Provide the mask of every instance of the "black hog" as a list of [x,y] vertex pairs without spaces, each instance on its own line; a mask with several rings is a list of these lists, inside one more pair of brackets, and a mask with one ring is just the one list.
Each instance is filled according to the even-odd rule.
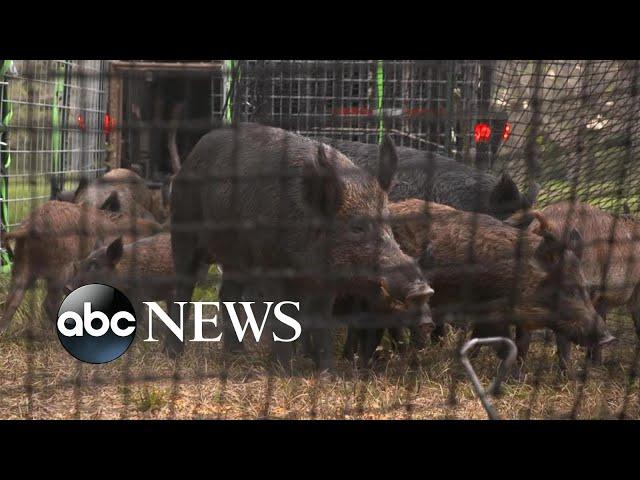
[[[503,173],[499,178],[487,173],[440,155],[405,147],[396,147],[399,161],[397,178],[389,193],[389,200],[399,201],[415,198],[451,206],[459,210],[482,213],[503,219],[520,209],[531,207],[535,202],[539,187],[535,183],[528,194],[521,193],[515,183],[507,173]],[[322,137],[320,141],[329,144],[343,153],[357,165],[373,173],[377,172],[377,145],[334,139]]]
[[[65,282],[70,275],[72,262],[84,258],[92,249],[97,240],[111,240],[122,235],[127,243],[147,235],[158,233],[162,227],[155,222],[126,216],[122,214],[81,206],[67,202],[49,201],[34,209],[16,230],[6,234],[6,239],[15,242],[13,267],[11,281],[2,319],[0,319],[0,332],[5,331],[23,298],[26,290],[30,288],[39,277],[47,281],[47,293],[44,306],[49,318],[55,321]],[[118,194],[111,194],[106,203],[113,203]]]
[[[394,235],[404,252],[418,260],[435,292],[431,301],[432,310],[436,324],[452,318],[474,318],[479,329],[500,330],[512,323],[527,329],[550,328],[578,344],[606,344],[613,340],[602,319],[595,310],[587,293],[586,279],[579,260],[563,243],[550,233],[546,233],[543,237],[519,230],[487,215],[464,212],[446,206],[414,199],[389,205]],[[373,337],[380,338],[380,331]]]
[[[541,212],[543,222],[538,218],[532,218],[527,231],[536,234],[550,232],[564,240],[581,260],[588,290],[597,311],[605,320],[609,310],[616,307],[626,307],[634,321],[636,333],[640,338],[640,259],[638,255],[638,243],[640,239],[640,221],[629,214],[615,215],[604,211],[594,206],[578,202],[563,201],[546,206]],[[570,345],[562,335],[557,335],[557,342],[561,366],[566,367],[570,358]],[[523,329],[517,329],[516,336],[519,352],[524,356],[529,348],[530,333]],[[601,349],[596,345],[587,353],[596,364],[601,361]]]
[[[223,267],[223,278],[220,293],[221,302],[240,300],[247,281],[263,280],[275,297],[300,302],[300,316],[307,347],[315,354],[319,368],[329,368],[332,362],[331,336],[324,321],[331,318],[331,309],[337,291],[356,292],[390,306],[409,305],[422,313],[414,321],[430,322],[426,301],[431,291],[414,260],[403,254],[394,239],[389,226],[375,220],[384,218],[388,213],[386,193],[394,176],[397,159],[392,141],[386,138],[381,147],[378,174],[374,177],[355,167],[349,159],[331,147],[280,129],[253,124],[241,124],[234,128],[217,129],[204,136],[193,149],[173,183],[171,199],[173,254],[177,277],[189,280],[179,283],[176,299],[185,302],[192,296],[198,264],[217,262]],[[292,344],[277,343],[276,355],[281,364],[287,365],[292,351]],[[239,349],[232,332],[224,336],[227,349]],[[182,345],[173,341],[167,345],[169,351],[180,352]],[[172,316],[178,318],[178,308],[172,304]],[[231,325],[223,319],[223,328],[229,329]]]

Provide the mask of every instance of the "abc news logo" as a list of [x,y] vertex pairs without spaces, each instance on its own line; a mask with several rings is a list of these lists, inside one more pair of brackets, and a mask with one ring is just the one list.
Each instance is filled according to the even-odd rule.
[[[132,344],[136,334],[137,324],[136,312],[131,303],[124,294],[111,286],[100,284],[91,284],[79,288],[69,294],[62,303],[58,313],[57,328],[58,336],[62,345],[72,356],[86,363],[100,364],[115,360],[125,353]],[[225,308],[239,342],[243,341],[250,328],[256,342],[260,342],[267,319],[272,311],[275,319],[291,328],[293,334],[288,338],[281,338],[272,332],[273,342],[293,342],[300,337],[302,330],[299,322],[283,312],[283,307],[290,306],[299,311],[299,302],[285,301],[273,305],[276,302],[264,302],[266,309],[259,324],[252,308],[255,302],[238,302],[242,307],[247,320],[243,324],[236,309],[236,302],[223,302]],[[222,338],[222,333],[214,337],[205,337],[203,327],[206,322],[218,327],[218,314],[206,319],[204,315],[204,306],[214,306],[219,312],[220,302],[175,302],[180,306],[180,320],[176,322],[155,302],[142,302],[148,307],[148,336],[144,342],[158,342],[153,336],[153,323],[154,318],[163,323],[171,333],[184,343],[185,306],[189,303],[194,306],[194,337],[189,341],[198,342],[219,342]]]

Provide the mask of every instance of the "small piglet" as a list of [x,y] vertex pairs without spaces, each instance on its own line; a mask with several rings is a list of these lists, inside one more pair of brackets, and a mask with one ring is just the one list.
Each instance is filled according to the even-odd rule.
[[[544,231],[541,236],[519,230],[487,215],[465,212],[440,204],[413,199],[389,205],[394,236],[405,253],[418,260],[435,292],[431,300],[435,320],[441,322],[460,315],[464,318],[473,316],[478,334],[501,334],[507,326],[514,323],[527,330],[548,327],[579,344],[606,344],[614,340],[594,308],[586,292],[585,276],[579,260],[552,232]],[[376,342],[367,349],[368,356],[372,353]]]
[[[33,210],[17,229],[5,235],[6,240],[15,242],[12,276],[3,316],[0,320],[0,333],[6,329],[20,304],[27,289],[31,287],[39,277],[47,281],[47,293],[45,301],[45,309],[50,319],[55,320],[72,262],[82,259],[88,255],[97,241],[110,241],[121,236],[126,244],[146,236],[161,232],[161,226],[155,221],[129,217],[121,213],[102,210],[54,200],[46,202]],[[117,193],[112,193],[103,206],[107,207],[117,205]]]
[[129,298],[137,304],[143,301],[170,300],[173,296],[175,283],[174,278],[174,270],[171,247],[171,238],[169,233],[160,233],[125,245],[122,237],[118,237],[106,245],[98,245],[86,258],[74,264],[72,279],[67,283],[66,290],[70,292],[82,285],[90,283],[106,283],[124,292]]

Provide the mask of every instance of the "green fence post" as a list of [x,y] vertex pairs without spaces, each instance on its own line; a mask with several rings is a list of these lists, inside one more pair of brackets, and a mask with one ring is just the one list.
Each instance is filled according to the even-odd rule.
[[[8,198],[8,169],[11,163],[11,157],[8,148],[4,148],[0,144],[0,172],[4,175],[0,181],[0,228],[7,229],[9,224],[8,205],[6,201]],[[5,131],[12,119],[12,111],[11,104],[8,97],[8,89],[4,85],[1,89],[0,102],[6,106],[6,110],[2,118],[0,118],[0,141],[8,143]],[[0,273],[9,273],[11,270],[11,260],[6,249],[3,248],[0,252]],[[0,80],[5,81],[7,73],[13,64],[12,60],[3,60],[0,64]]]
[[378,143],[381,143],[384,137],[384,121],[383,110],[384,88],[384,69],[383,60],[378,60],[376,80],[377,84],[377,99],[378,103],[377,108],[379,117],[378,134]]
[[58,174],[60,171],[60,162],[62,146],[62,137],[60,127],[60,107],[64,105],[64,92],[65,84],[64,65],[59,65],[56,75],[54,95],[52,110],[52,163],[51,190],[51,196],[53,199],[60,189]]
[[237,68],[235,60],[225,60],[225,102],[223,116],[225,123],[231,123],[233,118],[233,98],[235,86],[234,70]]

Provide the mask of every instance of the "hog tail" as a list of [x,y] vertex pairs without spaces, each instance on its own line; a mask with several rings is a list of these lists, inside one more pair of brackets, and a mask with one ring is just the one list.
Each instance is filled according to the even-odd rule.
[[177,146],[177,135],[178,121],[184,107],[184,103],[180,102],[174,105],[171,115],[171,126],[168,137],[168,147],[170,155],[172,169],[174,175],[177,174],[181,167],[181,162]]

